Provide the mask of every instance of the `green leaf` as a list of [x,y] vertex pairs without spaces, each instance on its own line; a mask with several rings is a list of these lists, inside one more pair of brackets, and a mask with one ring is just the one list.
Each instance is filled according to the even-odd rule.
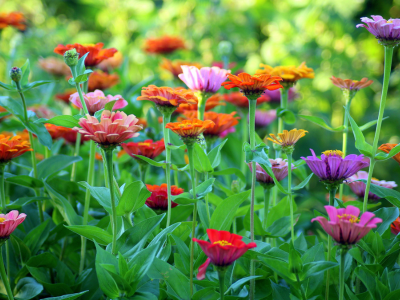
[[135,156],[138,158],[139,158],[148,163],[151,165],[158,167],[163,167],[167,164],[166,163],[160,162],[158,162],[144,156],[138,155]]
[[238,280],[234,283],[226,290],[224,294],[227,295],[228,295],[228,292],[232,290],[233,291],[238,290],[242,285],[251,280],[254,279],[262,277],[263,276],[247,276],[249,277],[245,277]]
[[44,186],[42,181],[40,180],[27,175],[21,175],[15,176],[11,174],[7,173],[9,174],[5,174],[5,180],[6,182],[18,185],[23,186],[34,189],[36,188],[40,188]]
[[89,52],[85,54],[80,58],[79,58],[78,62],[76,66],[76,70],[77,74],[83,74],[85,71],[86,70],[85,65],[85,60],[89,53]]
[[274,300],[287,300],[292,299],[290,296],[290,289],[277,284],[271,280],[272,294]]
[[[400,208],[400,194],[398,191],[380,186],[371,183],[370,188],[370,192],[377,195],[378,196],[386,199],[394,205]],[[366,185],[367,181],[368,180],[362,179],[356,181],[361,181],[365,183]]]
[[303,188],[304,188],[304,186],[308,184],[309,181],[313,175],[313,174],[312,172],[309,176],[298,185],[291,189],[294,191],[299,190]]
[[[64,169],[74,163],[82,160],[83,159],[79,156],[57,155],[56,156],[52,156],[44,160],[43,160],[37,164],[37,178],[43,179],[47,179],[50,176]],[[33,169],[30,174],[33,178]]]
[[306,264],[304,264],[304,268],[302,273],[299,280],[303,281],[309,277],[323,274],[325,271],[335,267],[338,266],[338,263],[326,261],[319,261],[315,262],[311,262]]
[[[97,187],[91,186],[86,182],[79,182],[78,184],[90,190],[91,195],[95,198],[104,209],[111,215],[112,213],[111,204],[110,189],[105,187]],[[117,208],[119,204],[119,194],[114,189],[114,195],[116,202]]]
[[112,243],[112,235],[110,234],[106,231],[100,228],[95,226],[85,225],[74,225],[70,226],[65,226],[65,227],[74,232],[84,237],[93,241],[95,241],[100,244],[103,245],[107,246],[107,245]]
[[[290,216],[286,216],[278,219],[273,222],[267,229],[267,236],[270,237],[274,238],[279,237],[283,237],[287,235],[289,233],[290,229]],[[298,215],[294,215],[294,218],[296,219],[300,216]],[[271,214],[270,212],[269,217]]]
[[105,268],[103,268],[100,264],[96,262],[96,271],[97,277],[99,281],[99,285],[101,289],[109,298],[114,299],[119,297],[120,293],[120,291],[117,284],[114,279],[108,272]]
[[[359,127],[361,131],[363,131],[369,128],[377,123],[377,120],[373,120],[375,121],[371,121]],[[385,117],[381,120],[384,120],[388,118],[389,117]]]
[[227,141],[227,139],[225,139],[217,146],[211,150],[208,154],[209,161],[212,162],[210,166],[214,169],[219,166],[219,165],[221,161],[221,151],[223,147]]
[[252,150],[250,145],[248,143],[244,143],[243,148],[244,153],[245,151],[245,159],[246,163],[255,162],[259,164],[264,164],[270,166],[271,166],[268,155],[268,151],[269,147],[264,144],[260,144],[256,146],[254,150]]
[[273,180],[275,184],[279,191],[283,193],[288,195],[289,193],[280,183],[276,178],[274,174],[270,165],[270,164],[268,165],[264,164],[260,164],[260,165],[267,173]]
[[355,141],[355,146],[360,152],[361,153],[368,157],[372,157],[373,150],[371,145],[366,142],[363,134],[357,124],[350,115],[350,113],[346,107],[345,106],[345,110],[351,125],[352,129],[356,142]]
[[285,123],[290,125],[295,123],[296,119],[296,118],[293,112],[288,109],[277,108],[277,117],[278,117],[282,118]]
[[11,235],[10,238],[12,245],[14,249],[14,253],[17,259],[18,258],[20,261],[18,261],[22,264],[24,264],[29,260],[31,256],[31,252],[28,246],[19,238],[15,235]]
[[[213,184],[215,180],[215,178],[211,178],[207,180],[206,180],[196,187],[196,196],[197,200],[204,198],[208,193],[212,192]],[[193,190],[191,189],[189,193],[192,195],[193,195]]]
[[30,231],[23,240],[26,245],[31,251],[32,255],[36,254],[47,239],[48,238],[51,226],[50,219],[48,219]]
[[30,63],[29,59],[27,59],[23,66],[22,65],[21,70],[22,74],[20,82],[21,86],[27,85],[29,81],[28,81],[30,73]]
[[[268,235],[268,231],[267,233],[263,228],[261,221],[256,213],[254,213],[254,234],[260,236],[264,236]],[[250,209],[248,209],[248,211],[243,221],[244,228],[249,231],[250,231]]]
[[21,91],[24,92],[28,91],[33,88],[46,84],[54,82],[55,81],[49,80],[42,80],[40,81],[35,81],[27,84],[23,86],[22,87]]
[[30,277],[26,277],[21,279],[20,279],[15,287],[14,292],[13,290],[14,298],[17,299],[26,300],[31,299],[39,295],[43,290],[43,286],[37,282],[34,278]]
[[391,158],[400,152],[400,144],[398,144],[398,145],[391,149],[389,153],[381,152],[380,152],[375,155],[375,159],[380,160],[386,160]]
[[229,168],[222,170],[218,171],[214,171],[214,172],[210,174],[214,176],[225,175],[231,175],[233,174],[237,176],[243,182],[247,181],[246,180],[244,174],[239,169],[235,168]]
[[12,91],[16,91],[17,90],[16,87],[15,87],[12,85],[7,84],[0,81],[0,87],[4,88],[4,89]]
[[330,126],[321,118],[315,116],[301,115],[297,115],[301,118],[309,121],[329,131],[336,132],[342,132],[344,128],[344,125],[334,128]]
[[84,294],[88,292],[88,291],[89,290],[78,293],[65,295],[57,297],[44,298],[44,299],[49,300],[73,300],[78,298]]
[[136,211],[145,204],[146,199],[152,195],[147,189],[145,185],[140,181],[136,181],[131,183],[126,186],[116,209],[117,211],[117,215],[121,216],[123,215],[132,213]]
[[104,110],[107,110],[112,111],[114,106],[118,99],[117,100],[113,100],[107,103],[106,104],[104,108]]
[[193,156],[195,169],[199,172],[202,173],[212,172],[214,170],[213,169],[210,162],[208,157],[204,151],[199,144],[195,143],[194,146],[194,154]]
[[384,207],[374,212],[376,218],[380,218],[384,221],[382,223],[378,223],[376,228],[372,229],[377,232],[381,235],[390,227],[391,223],[399,217],[399,209],[394,207]]
[[44,119],[39,119],[40,122],[45,123],[53,124],[59,126],[68,127],[66,128],[80,127],[79,122],[75,117],[68,115],[59,115],[61,116],[56,116],[48,120]]

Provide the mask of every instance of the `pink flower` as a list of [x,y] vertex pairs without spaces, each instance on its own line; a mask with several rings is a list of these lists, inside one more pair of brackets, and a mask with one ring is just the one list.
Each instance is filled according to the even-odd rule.
[[0,243],[2,242],[1,241],[9,238],[9,237],[16,228],[25,220],[26,216],[27,215],[23,213],[19,214],[18,210],[14,210],[7,213],[9,214],[3,215],[5,214],[0,214]]
[[311,222],[318,221],[326,232],[338,243],[342,245],[351,245],[355,244],[367,234],[373,228],[377,228],[376,224],[382,222],[382,219],[378,218],[374,218],[375,214],[368,212],[363,213],[359,219],[360,210],[356,207],[350,205],[345,208],[336,209],[334,206],[324,206],[328,214],[330,221],[329,221],[324,217],[320,216],[311,220]]
[[[121,109],[128,105],[128,102],[119,95],[114,96],[110,95],[105,96],[105,94],[100,90],[96,90],[93,92],[88,93],[83,95],[83,97],[89,112],[89,114],[94,115],[94,113],[104,108],[108,102],[116,100],[116,101],[113,107],[113,110]],[[78,93],[75,93],[70,96],[69,101],[79,108],[83,108]]]
[[265,127],[272,123],[276,118],[277,116],[276,110],[272,109],[273,110],[262,111],[264,110],[256,110],[255,115],[255,126],[258,127]]
[[386,40],[399,41],[400,39],[400,19],[392,19],[386,20],[381,16],[375,15],[371,15],[372,19],[365,17],[361,18],[361,21],[366,24],[359,24],[356,26],[357,28],[361,27],[365,28],[378,39],[382,40]]
[[123,112],[118,111],[114,112],[104,110],[101,115],[100,123],[94,116],[86,115],[87,118],[80,118],[79,125],[83,128],[74,127],[73,130],[77,131],[87,138],[88,138],[103,146],[117,145],[129,139],[139,135],[137,132],[143,128],[142,125],[136,125],[139,121],[134,114],[128,116]]
[[236,132],[236,128],[235,127],[231,127],[231,128],[225,130],[219,134],[219,138],[223,139],[224,138],[230,133]]
[[[281,158],[278,158],[274,159],[269,159],[271,166],[272,171],[278,181],[280,181],[284,179],[288,174],[288,165],[287,160],[282,160]],[[256,164],[256,179],[259,183],[265,187],[269,187],[270,188],[274,185],[274,181],[273,180],[263,168],[257,163]],[[248,165],[250,169],[251,171],[252,169],[252,165],[250,162]],[[297,168],[293,165],[292,163],[292,170]]]
[[191,90],[204,92],[209,93],[216,93],[220,89],[221,85],[227,78],[227,74],[230,73],[230,70],[221,69],[217,67],[204,67],[200,69],[194,66],[189,66],[183,65],[181,67],[183,73],[178,75],[178,76]]

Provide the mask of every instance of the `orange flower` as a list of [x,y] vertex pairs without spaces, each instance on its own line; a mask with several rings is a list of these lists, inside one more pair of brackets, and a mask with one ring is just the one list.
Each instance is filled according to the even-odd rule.
[[66,65],[64,61],[54,57],[50,57],[43,59],[39,59],[38,63],[41,69],[42,69],[48,73],[49,73],[56,76],[71,76],[71,73],[70,68]]
[[98,66],[101,70],[108,72],[109,71],[117,68],[121,66],[123,62],[123,56],[121,52],[119,51],[118,51],[113,56],[102,61]]
[[137,125],[142,125],[143,128],[146,128],[148,125],[147,121],[145,120],[147,119],[142,118],[138,118],[138,122]]
[[65,45],[59,44],[54,50],[55,53],[62,55],[67,51],[75,48],[78,53],[80,58],[87,53],[89,53],[85,60],[85,65],[89,67],[95,66],[104,60],[113,56],[117,52],[116,48],[102,49],[104,45],[103,43],[91,44],[86,44],[82,45],[77,43],[75,44],[69,44]]
[[151,159],[153,159],[162,153],[165,149],[164,138],[159,141],[154,141],[150,139],[148,140],[143,141],[145,142],[136,142],[138,143],[132,142],[120,144],[127,154],[128,153],[132,158],[137,158],[136,155],[139,155],[147,157]]
[[197,98],[192,91],[182,88],[175,88],[175,89],[168,87],[158,87],[154,85],[150,85],[150,86],[142,88],[141,96],[136,99],[139,100],[146,100],[154,102],[158,106],[164,106],[175,107],[183,103],[196,104],[198,102]]
[[76,93],[76,89],[75,88],[66,89],[64,93],[60,93],[55,95],[56,99],[62,100],[64,102],[68,104],[69,104],[69,99],[72,94]]
[[[223,96],[225,101],[230,103],[238,107],[243,108],[248,108],[248,106],[249,106],[247,97],[245,96],[240,92],[231,92],[233,93],[225,94]],[[257,100],[257,105],[267,102],[271,99],[263,93]]]
[[103,161],[103,159],[102,155],[96,152],[95,155],[95,159],[99,161]]
[[280,77],[283,79],[282,84],[292,85],[301,79],[306,78],[314,78],[314,72],[312,68],[308,68],[304,62],[297,67],[295,66],[282,66],[272,67],[268,65],[262,64],[260,65],[262,69],[257,70],[255,74],[266,74]]
[[[167,210],[168,206],[168,201],[167,184],[164,183],[159,186],[157,185],[153,185],[146,184],[146,186],[149,192],[151,192],[151,196],[147,199],[145,203],[146,205],[154,210],[160,210],[164,211]],[[171,195],[178,195],[183,193],[184,191],[183,189],[178,187],[172,184],[171,189]],[[178,204],[172,201],[171,206],[173,208],[177,206]]]
[[5,28],[9,26],[15,27],[17,29],[22,31],[26,30],[26,21],[24,16],[22,13],[18,12],[4,13],[0,13],[0,30]]
[[345,89],[357,91],[363,88],[370,86],[373,82],[372,80],[368,80],[368,78],[362,78],[360,81],[348,79],[343,80],[343,79],[332,76],[330,79],[334,85],[342,89]]
[[178,78],[178,75],[182,73],[183,72],[181,66],[184,65],[190,66],[194,66],[200,69],[202,66],[201,64],[197,63],[192,63],[178,60],[172,61],[168,59],[164,58],[161,64],[160,65],[161,68],[166,70],[170,72],[173,76]]
[[29,142],[23,139],[19,136],[18,135],[14,136],[10,135],[0,134],[0,163],[6,163],[15,158],[23,154],[28,151],[32,151],[31,147]]
[[279,138],[277,138],[274,134],[270,134],[270,138],[266,138],[269,140],[276,144],[277,144],[283,147],[290,147],[295,145],[299,139],[305,136],[305,133],[309,132],[302,129],[299,130],[295,129],[289,130],[291,131],[284,130],[283,133],[278,133]]
[[241,73],[238,75],[226,74],[229,80],[221,84],[228,90],[237,86],[246,97],[251,97],[251,100],[255,100],[260,97],[262,92],[267,89],[270,90],[275,90],[283,87],[278,82],[282,80],[282,78],[278,76],[273,76],[266,74],[256,75],[252,76],[246,73]]
[[61,126],[53,125],[55,124],[46,123],[45,126],[46,128],[53,140],[57,139],[61,137],[67,132],[69,131],[69,128],[68,128]]
[[[385,152],[385,153],[389,153],[392,149],[398,145],[399,144],[395,144],[385,143],[387,144],[382,144],[378,149]],[[398,162],[400,165],[400,153],[397,154],[392,157],[392,158]]]
[[116,74],[109,74],[104,72],[100,70],[91,73],[89,77],[88,84],[88,89],[89,91],[93,91],[97,89],[102,90],[104,90],[114,86],[115,85],[119,82],[119,76]]
[[214,123],[209,120],[202,121],[197,119],[193,119],[191,120],[183,120],[182,122],[168,123],[165,127],[171,130],[175,133],[179,135],[185,143],[192,145],[201,134],[208,129],[214,127]]
[[[214,95],[208,98],[206,102],[205,111],[209,111],[217,106],[221,105],[225,106],[226,105],[223,101],[224,99],[222,95],[218,94],[214,94]],[[197,111],[198,107],[197,103],[193,104],[183,103],[177,108],[176,112],[182,114],[187,111]]]
[[168,54],[173,52],[179,49],[184,49],[186,48],[184,42],[181,38],[167,35],[159,38],[150,38],[145,41],[145,46],[144,50],[148,53],[155,54]]
[[[342,200],[344,203],[352,201],[357,201],[357,198],[354,197],[349,195],[342,195]],[[330,193],[327,193],[325,198],[328,203],[329,201],[330,195],[328,194]],[[339,194],[338,192],[335,196],[335,198],[339,199]]]
[[400,218],[398,217],[391,225],[391,232],[396,235],[400,232]]

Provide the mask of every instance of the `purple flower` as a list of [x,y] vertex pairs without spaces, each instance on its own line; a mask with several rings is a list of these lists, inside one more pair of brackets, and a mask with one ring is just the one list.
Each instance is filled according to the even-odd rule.
[[236,128],[234,127],[230,127],[229,129],[225,130],[219,134],[219,138],[223,139],[224,138],[230,133],[236,132]]
[[[267,100],[270,102],[276,103],[280,103],[281,97],[280,93],[280,89],[276,89],[278,90],[265,90],[263,93],[263,95],[265,95],[271,99]],[[297,98],[298,96],[298,95],[293,87],[291,87],[289,88],[288,97],[288,101],[291,101]]]
[[[269,159],[273,173],[278,181],[280,181],[284,179],[288,174],[288,165],[287,160],[282,160],[281,158],[277,158],[275,159]],[[271,187],[275,184],[273,180],[263,168],[257,163],[256,164],[256,179],[259,183],[265,187]],[[250,162],[248,165],[250,169],[251,171],[252,169],[252,165]],[[294,166],[292,163],[292,170],[296,168]]]
[[372,19],[364,17],[360,20],[366,24],[359,24],[355,27],[364,27],[372,34],[378,39],[382,40],[391,41],[396,41],[400,40],[400,19],[393,19],[385,20],[381,16],[371,15]]
[[327,212],[330,220],[329,221],[324,217],[320,216],[311,220],[311,222],[318,221],[325,231],[338,243],[342,245],[351,245],[355,244],[367,234],[372,228],[376,228],[376,224],[382,222],[382,219],[378,218],[374,218],[375,214],[368,212],[363,213],[359,219],[360,210],[356,207],[350,205],[345,208],[336,209],[334,206],[324,206]]
[[323,152],[320,159],[316,156],[314,151],[311,148],[312,156],[305,157],[301,157],[307,164],[313,173],[319,177],[324,183],[329,184],[339,184],[348,178],[353,175],[361,169],[369,166],[369,159],[364,157],[363,155],[359,155],[351,154],[343,158],[343,153],[338,150],[332,151],[330,150]]
[[[346,183],[359,198],[364,198],[365,193],[366,185],[364,182],[360,181],[356,181],[356,180],[363,179],[367,180],[368,176],[368,173],[364,171],[359,171],[358,173],[348,178],[348,182]],[[375,185],[380,186],[387,188],[392,189],[398,185],[393,181],[387,181],[381,180],[373,179],[372,178],[371,183]],[[380,199],[380,197],[370,192],[369,191],[368,198],[368,199],[372,200],[376,200]]]
[[256,110],[255,115],[255,126],[258,127],[265,127],[267,126],[275,120],[277,116],[276,112],[277,111],[272,109],[272,110],[265,111],[261,110]]
[[204,67],[200,69],[194,66],[190,66],[182,65],[181,67],[183,73],[177,76],[187,85],[189,89],[208,93],[216,93],[220,89],[221,85],[227,78],[227,74],[230,73],[230,70],[221,69],[217,67]]

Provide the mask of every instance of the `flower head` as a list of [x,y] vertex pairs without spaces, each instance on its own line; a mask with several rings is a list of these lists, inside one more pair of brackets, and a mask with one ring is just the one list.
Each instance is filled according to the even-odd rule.
[[266,138],[276,144],[280,145],[285,152],[292,151],[293,151],[294,147],[294,146],[300,138],[304,137],[305,135],[308,131],[306,131],[302,129],[299,130],[295,129],[289,130],[291,131],[284,130],[283,133],[278,133],[278,139],[274,134],[270,134],[270,138]]
[[77,44],[71,44],[63,45],[59,44],[53,51],[58,54],[63,55],[66,51],[74,49],[79,53],[79,59],[87,53],[89,53],[85,60],[85,65],[89,67],[96,66],[104,60],[113,56],[117,51],[115,48],[103,49],[104,43],[90,44],[81,44],[75,43]]
[[177,50],[186,48],[185,45],[184,40],[179,37],[165,35],[161,37],[157,38],[150,38],[145,41],[145,45],[144,49],[147,53],[154,54],[169,54],[176,51]]
[[104,148],[114,147],[128,139],[135,137],[139,135],[138,131],[142,130],[142,125],[137,125],[138,119],[133,115],[128,116],[123,112],[118,111],[116,112],[112,112],[108,110],[104,110],[101,115],[100,123],[95,117],[88,115],[86,117],[79,120],[79,125],[83,128],[74,127],[73,129],[88,138],[89,138]]
[[[346,183],[359,198],[364,198],[366,188],[366,184],[365,183],[361,181],[356,181],[362,179],[363,179],[367,180],[368,176],[368,172],[362,171],[360,171],[355,174],[349,177]],[[383,187],[391,189],[392,189],[398,186],[397,185],[394,181],[388,181],[380,180],[373,178],[371,181],[372,184]],[[369,191],[368,198],[370,200],[376,200],[380,199],[380,197],[374,194]]]
[[202,67],[201,64],[194,62],[187,62],[178,60],[172,61],[168,59],[164,58],[161,64],[160,65],[161,68],[170,72],[174,77],[178,78],[178,75],[182,73],[183,72],[182,67],[183,66],[193,66],[199,69]]
[[[151,192],[151,196],[146,200],[145,204],[149,207],[154,210],[159,210],[163,211],[167,210],[168,206],[168,201],[167,184],[164,183],[159,186],[157,185],[152,185],[146,184],[147,189]],[[185,191],[181,188],[176,187],[178,186],[173,185],[171,187],[171,195],[175,196],[183,193]],[[173,208],[177,206],[178,204],[172,201],[171,206]]]
[[19,214],[17,210],[13,210],[6,214],[0,214],[0,244],[9,238],[9,237],[16,228],[25,220],[26,216],[27,215],[23,213]]
[[365,17],[361,18],[361,21],[366,24],[359,24],[356,26],[357,28],[361,27],[365,28],[378,39],[381,44],[387,46],[393,45],[393,46],[397,45],[400,40],[400,19],[392,19],[386,20],[381,17],[383,16],[371,15],[372,19]]
[[261,69],[257,70],[255,74],[267,74],[281,77],[283,79],[282,84],[285,85],[292,86],[299,80],[305,78],[314,78],[314,70],[306,66],[305,61],[298,66],[299,67],[293,66],[282,66],[272,67],[268,65],[262,64],[260,65]]
[[256,243],[252,242],[253,243],[245,244],[242,240],[242,236],[225,231],[220,231],[213,229],[207,229],[207,232],[210,242],[204,241],[193,238],[193,242],[197,242],[208,258],[204,264],[199,267],[199,271],[197,275],[197,279],[200,280],[204,279],[207,267],[211,263],[216,266],[224,268],[230,265],[239,258],[248,250],[257,247]]
[[121,144],[122,148],[133,158],[137,158],[136,155],[139,155],[147,157],[151,159],[153,159],[162,153],[165,149],[164,138],[159,141],[154,141],[149,139],[142,142],[133,142],[125,143]]
[[[74,145],[76,144],[77,136],[78,132],[74,130],[71,128],[66,128],[65,132],[63,133],[62,137],[65,141],[67,144]],[[85,142],[90,140],[91,139],[87,137],[82,135],[80,144],[82,145]]]
[[329,221],[324,217],[320,216],[311,220],[311,222],[318,221],[325,231],[338,243],[342,245],[354,245],[367,234],[372,228],[376,228],[376,224],[382,222],[382,219],[378,218],[374,218],[375,214],[368,212],[363,213],[359,219],[360,210],[356,207],[350,205],[345,208],[341,208],[337,209],[332,206],[324,206],[327,212],[330,220]]
[[53,125],[55,124],[46,123],[45,126],[46,128],[53,140],[55,140],[62,137],[65,133],[69,131],[69,128],[68,128],[61,126]]
[[71,75],[71,73],[70,69],[65,63],[63,60],[53,57],[47,57],[49,58],[39,59],[39,64],[40,68],[49,73],[56,76],[66,76]]
[[396,235],[400,232],[400,217],[398,217],[391,225],[391,232]]
[[100,70],[98,70],[91,73],[89,78],[88,81],[88,89],[89,91],[93,91],[98,89],[100,90],[104,90],[112,87],[116,85],[119,81],[119,76],[116,74],[111,74],[104,72]]
[[196,142],[196,141],[201,134],[208,129],[214,127],[214,123],[209,120],[202,121],[197,119],[192,119],[190,120],[183,120],[182,122],[168,123],[165,127],[171,130],[175,133],[179,135],[185,144],[191,145]]
[[217,67],[204,67],[200,69],[194,66],[181,66],[183,72],[177,76],[187,85],[189,89],[202,92],[209,93],[216,93],[220,89],[221,85],[227,78],[227,74],[229,74],[230,70],[221,69]]
[[[392,149],[398,145],[399,144],[395,144],[387,143],[386,144],[382,144],[378,149],[386,153],[389,153]],[[397,154],[392,157],[392,158],[400,164],[400,153]]]
[[[116,100],[113,107],[113,110],[120,109],[128,105],[128,102],[119,95],[114,96],[110,95],[105,96],[105,94],[101,90],[97,90],[86,94],[83,93],[83,97],[85,102],[88,109],[89,114],[94,115],[94,113],[104,108],[107,103]],[[82,108],[82,104],[78,93],[75,93],[70,96],[70,100],[73,104],[79,108]]]
[[[248,108],[249,106],[248,100],[246,96],[245,96],[240,92],[231,92],[231,93],[223,95],[225,101],[230,103],[238,107],[243,108]],[[257,100],[257,105],[259,105],[261,104],[269,101],[269,98],[270,97],[261,95]]]
[[14,136],[10,135],[0,134],[0,163],[7,163],[13,159],[23,154],[28,151],[32,151],[31,146],[29,142],[18,135]]
[[[226,105],[223,101],[224,98],[219,94],[214,94],[206,100],[205,109],[205,111],[209,111],[217,106],[224,106]],[[194,104],[184,103],[179,105],[175,112],[178,113],[182,114],[186,112],[187,111],[197,111],[198,109],[198,103]]]
[[[280,90],[265,90],[259,99],[261,99],[265,96],[269,97],[268,98],[268,102],[275,103],[280,103],[281,99],[281,95]],[[288,101],[292,101],[298,97],[298,95],[296,92],[294,87],[290,87],[288,90]]]
[[5,28],[9,26],[14,27],[17,29],[22,31],[26,30],[26,22],[25,18],[23,14],[19,12],[13,12],[7,13],[3,12],[1,13],[0,14],[0,30]]
[[[278,158],[274,159],[269,159],[271,166],[272,171],[278,181],[280,181],[284,179],[288,174],[288,165],[287,160],[282,160],[281,158]],[[270,188],[274,186],[274,182],[272,178],[268,174],[257,162],[256,164],[256,180],[263,186],[267,188]],[[250,162],[248,165],[250,169],[251,171],[252,169],[252,165]],[[293,163],[292,166],[292,170],[296,169]]]
[[368,78],[362,78],[360,81],[348,79],[343,79],[332,76],[330,79],[334,85],[342,89],[345,89],[353,91],[357,91],[363,88],[370,86],[373,82],[372,80],[368,80]]
[[255,115],[255,126],[261,128],[268,126],[270,124],[276,119],[277,115],[276,110],[272,109],[272,110],[265,111],[261,110],[256,110]]
[[251,97],[251,100],[256,100],[266,90],[275,90],[283,87],[279,82],[283,79],[278,76],[273,76],[266,74],[254,75],[252,76],[247,73],[241,73],[237,75],[227,74],[229,81],[223,82],[222,84],[225,88],[229,90],[235,87],[239,88],[243,94],[247,97]]

